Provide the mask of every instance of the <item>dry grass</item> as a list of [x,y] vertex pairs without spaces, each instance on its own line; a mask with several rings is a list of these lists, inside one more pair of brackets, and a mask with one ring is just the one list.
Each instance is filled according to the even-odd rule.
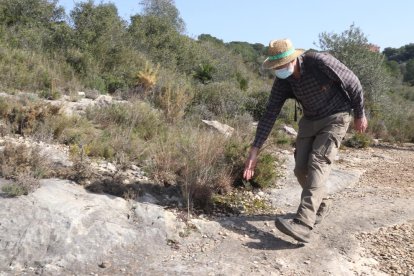
[[[147,167],[151,177],[165,185],[180,185],[184,199],[192,206],[206,208],[211,202],[211,196],[215,193],[225,193],[232,190],[234,181],[239,171],[235,168],[241,165],[236,163],[242,158],[237,158],[230,162],[226,153],[229,148],[225,145],[231,142],[224,137],[212,131],[194,128],[188,126],[180,128],[172,128],[166,133],[164,137],[159,137],[156,142],[152,144],[150,151],[151,161]],[[243,156],[243,151],[239,153]]]
[[159,65],[155,68],[151,67],[147,61],[144,68],[144,69],[138,72],[136,77],[137,81],[137,83],[136,84],[143,87],[145,91],[147,91],[151,89],[155,86],[157,79],[158,75]]
[[4,192],[11,196],[27,195],[29,193],[35,190],[39,185],[39,179],[52,176],[54,172],[50,170],[50,166],[48,163],[39,153],[39,148],[33,147],[29,147],[23,144],[6,143],[0,157],[0,175],[5,178],[13,180],[12,184],[3,187],[3,192]]
[[29,99],[25,98],[18,99],[6,99],[2,98],[0,101],[0,105],[1,115],[4,119],[7,126],[8,126],[9,132],[22,135],[31,135],[35,133],[38,127],[42,124],[49,118],[59,115],[60,107],[55,106],[38,101],[33,101]]
[[156,103],[164,112],[166,120],[173,123],[179,122],[185,114],[185,110],[192,100],[193,96],[188,87],[179,85],[169,84],[166,87],[162,87],[157,99],[156,98]]

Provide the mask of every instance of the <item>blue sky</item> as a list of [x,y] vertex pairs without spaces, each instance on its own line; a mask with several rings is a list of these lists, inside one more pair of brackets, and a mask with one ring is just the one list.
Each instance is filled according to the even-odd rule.
[[[267,45],[270,40],[278,38],[290,38],[297,48],[316,48],[313,43],[318,41],[318,35],[323,32],[329,32],[340,33],[348,29],[352,23],[361,29],[370,42],[381,47],[381,51],[386,47],[392,47],[397,48],[414,42],[414,0],[379,1],[369,0],[298,0],[294,1],[266,0],[175,0],[176,6],[186,24],[187,35],[194,38],[201,34],[209,34],[223,40],[224,42],[237,41],[245,41],[251,43],[260,43]],[[126,19],[135,14],[140,13],[139,0],[120,0],[104,1],[96,0],[95,3],[112,2],[118,7],[119,14]],[[79,0],[59,0],[59,4],[65,7],[67,14],[73,7],[75,2],[83,2]]]

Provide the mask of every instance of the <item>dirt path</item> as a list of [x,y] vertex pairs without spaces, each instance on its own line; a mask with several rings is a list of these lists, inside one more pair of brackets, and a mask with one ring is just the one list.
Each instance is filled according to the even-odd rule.
[[[414,144],[401,147],[383,146],[362,150],[346,149],[341,151],[337,167],[344,170],[362,170],[363,172],[359,182],[333,195],[335,204],[332,213],[321,226],[315,229],[311,243],[302,245],[274,229],[274,215],[226,217],[193,220],[199,231],[190,231],[189,235],[178,242],[171,243],[171,249],[154,256],[145,256],[145,260],[139,268],[132,266],[130,270],[141,272],[148,275],[282,275],[413,275],[414,267],[414,201]],[[287,204],[280,213],[290,213],[296,208],[295,204]]]

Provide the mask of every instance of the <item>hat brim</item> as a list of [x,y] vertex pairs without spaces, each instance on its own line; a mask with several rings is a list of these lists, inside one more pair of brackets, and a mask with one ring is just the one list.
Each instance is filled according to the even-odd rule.
[[264,69],[271,69],[285,65],[290,62],[292,61],[305,52],[305,50],[303,49],[296,49],[294,53],[293,54],[281,59],[270,61],[268,57],[265,61],[264,61],[262,66],[263,66]]

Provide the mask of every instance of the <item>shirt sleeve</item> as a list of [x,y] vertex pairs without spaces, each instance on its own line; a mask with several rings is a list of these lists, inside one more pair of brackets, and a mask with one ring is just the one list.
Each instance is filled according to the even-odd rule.
[[364,115],[364,99],[362,86],[357,76],[348,68],[342,63],[331,55],[323,54],[316,55],[317,63],[318,68],[328,76],[332,80],[340,82],[342,87],[347,93],[349,97],[351,102],[351,106],[353,109],[355,118],[362,118]]
[[261,148],[264,143],[268,137],[280,112],[283,105],[288,98],[292,98],[293,96],[292,90],[289,83],[287,81],[281,80],[276,79],[273,84],[269,98],[265,113],[260,120],[258,124],[255,138],[252,146],[259,148]]

